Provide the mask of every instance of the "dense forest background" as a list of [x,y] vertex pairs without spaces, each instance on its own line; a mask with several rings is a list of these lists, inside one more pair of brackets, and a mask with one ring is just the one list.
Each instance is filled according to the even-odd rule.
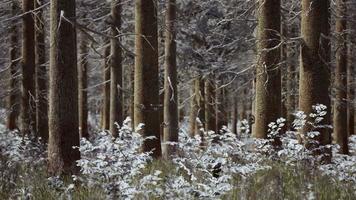
[[0,127],[1,199],[23,198],[28,199],[127,199],[221,199],[353,199],[356,195],[355,75],[356,58],[356,0],[350,0],[242,0],[157,0],[106,0],[1,0],[0,5]]

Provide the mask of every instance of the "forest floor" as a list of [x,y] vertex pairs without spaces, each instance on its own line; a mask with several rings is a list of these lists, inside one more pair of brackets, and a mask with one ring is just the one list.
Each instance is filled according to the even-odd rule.
[[[127,120],[124,126],[120,128],[119,137],[114,141],[108,132],[98,131],[88,140],[82,140],[80,149],[82,157],[78,164],[81,168],[81,175],[69,177],[48,177],[46,173],[46,152],[44,147],[27,138],[23,139],[17,132],[10,132],[0,125],[0,199],[81,199],[85,200],[96,199],[252,199],[356,199],[356,136],[351,136],[349,141],[350,155],[339,155],[337,145],[331,145],[334,153],[330,164],[322,164],[306,149],[298,143],[294,132],[287,132],[281,139],[283,143],[282,148],[276,150],[265,140],[258,140],[250,138],[248,132],[242,133],[248,128],[240,126],[242,135],[238,138],[227,130],[225,136],[221,137],[219,143],[211,142],[215,135],[208,135],[202,145],[200,138],[191,138],[187,136],[185,125],[181,129],[177,156],[170,161],[152,160],[149,155],[138,151],[143,139],[129,127],[130,122]],[[277,122],[275,131],[280,127]]]

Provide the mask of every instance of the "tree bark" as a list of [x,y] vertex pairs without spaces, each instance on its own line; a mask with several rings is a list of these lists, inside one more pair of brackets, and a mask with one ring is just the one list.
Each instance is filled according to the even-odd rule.
[[105,41],[105,45],[107,45],[107,46],[104,51],[104,66],[103,64],[104,70],[103,68],[104,78],[103,97],[103,101],[102,124],[102,128],[105,130],[109,130],[110,128],[110,82],[111,75],[109,74],[111,73],[110,68],[110,56],[111,46],[108,41]]
[[[10,39],[10,49],[9,53],[10,57],[9,76],[9,93],[7,102],[8,112],[6,125],[9,130],[13,130],[17,128],[17,123],[16,123],[18,115],[18,107],[19,102],[17,102],[18,98],[17,92],[18,88],[18,80],[16,77],[18,73],[18,64],[19,62],[17,60],[19,56],[18,31],[18,26],[14,24],[13,24],[11,28]],[[19,10],[17,3],[13,1],[12,4],[12,16],[16,16],[18,13],[18,8]]]
[[277,120],[281,115],[281,76],[279,64],[280,60],[280,36],[281,24],[280,20],[281,16],[280,11],[280,0],[267,0],[263,1],[261,0],[259,7],[258,30],[258,63],[256,73],[256,93],[255,116],[254,136],[258,138],[267,138],[268,124]]
[[197,100],[198,99],[197,96],[199,92],[199,78],[197,78],[193,80],[193,81],[191,93],[192,96],[190,102],[190,107],[189,126],[189,133],[190,137],[194,137],[197,132],[197,123],[196,123],[198,115],[199,109],[198,103]]
[[22,87],[21,110],[21,132],[25,135],[30,135],[31,133],[35,133],[36,124],[35,101],[36,94],[35,89],[35,29],[34,16],[32,12],[31,12],[34,8],[34,0],[23,0],[22,3],[23,8],[23,12],[26,13],[23,17],[23,28],[22,32],[23,36],[22,51]]
[[79,91],[79,126],[80,136],[83,138],[89,138],[88,125],[88,99],[87,88],[88,84],[87,81],[88,77],[87,73],[88,69],[88,60],[87,58],[89,53],[88,48],[88,41],[86,33],[83,32],[81,35],[80,48],[80,63],[78,67],[79,88],[78,93]]
[[[46,58],[45,51],[46,53],[45,36],[45,31],[43,15],[43,10],[41,9],[37,11],[36,16],[35,22],[36,26],[36,47],[35,51],[36,57],[36,67],[35,71],[36,75],[36,128],[38,135],[42,138],[42,142],[47,143],[48,139],[48,111],[47,88],[47,77]],[[35,8],[42,6],[44,1],[42,0],[35,0]]]
[[[166,4],[166,24],[165,47],[165,67],[164,98],[164,138],[163,142],[178,142],[179,123],[178,114],[178,100],[177,75],[176,52],[176,32],[175,28],[176,20],[176,0],[168,0]],[[165,158],[168,158],[176,153],[176,145],[163,145],[163,154]]]
[[235,94],[232,99],[233,104],[232,111],[232,126],[231,124],[232,128],[231,129],[232,133],[236,134],[237,136],[237,130],[238,114],[238,103],[237,92],[235,92]]
[[[330,50],[329,37],[330,33],[329,20],[330,15],[329,12],[329,0],[322,1],[318,0],[302,0],[302,14],[301,29],[302,43],[300,55],[300,78],[299,83],[300,87],[299,92],[299,109],[308,115],[313,112],[312,105],[321,104],[327,106],[327,114],[322,122],[322,124],[330,125],[330,116],[331,106],[329,94],[330,80],[330,74],[328,66],[328,62],[330,61]],[[320,145],[326,145],[331,143],[331,136],[329,129],[316,130],[311,126],[307,125],[301,130],[302,135],[310,131],[319,131],[321,134],[316,138],[319,142]]]
[[[122,51],[119,45],[119,38],[114,38],[116,39],[111,39],[111,61],[110,66],[111,70],[110,95],[111,96],[110,101],[110,131],[113,136],[117,137],[118,132],[118,128],[116,125],[116,123],[122,127],[123,121],[123,80],[122,75],[123,77],[122,60]],[[114,36],[118,36],[120,34],[119,31],[121,28],[121,0],[116,0],[112,2],[112,9],[111,13],[112,17],[112,32]]]
[[135,105],[134,112],[134,116],[135,128],[142,122],[145,126],[139,131],[143,137],[153,136],[156,138],[147,140],[143,143],[142,150],[145,152],[153,151],[152,157],[158,158],[162,156],[160,140],[159,102],[159,88],[158,65],[158,45],[156,1],[136,0],[135,3],[135,51],[136,55],[135,60],[135,77],[134,100]]
[[208,131],[214,131],[217,135],[216,116],[216,95],[215,91],[216,87],[215,88],[215,83],[214,79],[212,75],[209,76],[209,77],[205,79],[205,104],[205,130]]
[[347,41],[346,30],[347,23],[346,20],[346,7],[345,0],[337,0],[337,12],[336,27],[337,41],[336,62],[335,80],[336,96],[334,104],[334,133],[336,137],[336,142],[341,146],[340,152],[344,154],[348,154],[348,143],[347,120],[347,48],[346,39]]
[[79,132],[78,128],[79,124],[78,109],[78,81],[77,64],[76,31],[74,26],[66,20],[76,21],[76,9],[75,0],[51,0],[51,28],[50,69],[49,73],[50,77],[49,92],[49,130],[50,130],[48,146],[48,172],[53,175],[71,174],[79,172],[75,162],[80,158],[80,151],[72,146],[79,146]]
[[354,135],[355,133],[355,69],[356,61],[355,57],[356,49],[356,38],[355,40],[356,32],[356,3],[355,3],[348,8],[351,10],[347,13],[353,13],[351,20],[349,23],[351,31],[353,32],[353,35],[349,34],[349,42],[350,40],[348,51],[349,59],[347,73],[347,79],[348,89],[347,98],[349,103],[348,104],[348,131],[349,135]]

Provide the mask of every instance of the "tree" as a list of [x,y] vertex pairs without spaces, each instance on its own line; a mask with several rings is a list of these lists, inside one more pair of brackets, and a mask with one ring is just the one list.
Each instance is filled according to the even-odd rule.
[[[10,39],[10,48],[9,52],[10,56],[9,76],[9,93],[7,103],[9,111],[7,118],[7,120],[6,125],[9,130],[13,130],[17,128],[16,119],[17,119],[18,111],[17,93],[18,81],[16,77],[16,76],[18,72],[18,59],[19,53],[18,34],[18,27],[15,23],[11,28]],[[13,0],[11,11],[13,16],[17,15],[18,13],[18,8],[19,10],[17,3]]]
[[[37,11],[35,21],[36,28],[35,32],[36,34],[35,38],[36,44],[35,50],[36,58],[35,80],[36,86],[36,130],[38,134],[42,139],[43,143],[47,143],[48,139],[48,112],[47,89],[47,75],[46,62],[46,58],[45,51],[46,53],[45,36],[45,31],[43,15],[43,10],[41,9]],[[43,5],[44,0],[35,0],[35,8],[38,8]]]
[[[330,50],[329,37],[330,33],[329,20],[329,0],[322,1],[318,0],[302,0],[301,34],[302,40],[300,56],[300,76],[299,83],[300,87],[299,92],[299,109],[308,115],[313,112],[313,105],[320,104],[327,106],[327,114],[322,122],[324,124],[330,124],[330,111],[331,106],[329,94],[330,80],[330,75],[328,65],[330,58]],[[326,129],[319,129],[315,130],[311,125],[305,125],[300,133],[305,134],[310,131],[319,131],[320,135],[316,138],[320,145],[326,145],[331,143],[331,138],[330,131]]]
[[21,130],[23,134],[28,135],[35,132],[36,120],[35,122],[36,117],[34,109],[35,109],[35,98],[36,96],[35,87],[35,29],[34,16],[32,12],[34,8],[34,0],[23,0],[22,3],[24,15],[23,16],[23,27],[22,34],[23,38],[22,51],[22,80],[21,117]]
[[88,73],[88,58],[87,60],[88,54],[88,41],[86,33],[82,32],[81,36],[80,47],[79,46],[80,52],[80,60],[78,68],[78,90],[79,94],[78,98],[79,104],[79,131],[80,136],[84,138],[88,138],[89,137],[88,126],[88,100],[87,87],[88,83],[87,82],[88,76],[87,71]]
[[141,149],[145,152],[153,151],[153,157],[157,158],[161,156],[160,132],[159,109],[159,91],[158,68],[158,45],[157,22],[157,9],[156,1],[136,0],[135,3],[135,54],[136,52],[135,61],[135,70],[134,93],[134,119],[135,127],[142,123],[145,125],[140,131],[143,137],[154,136],[154,138],[146,139]]
[[[119,44],[119,38],[114,38],[116,39],[111,39],[111,53],[110,72],[111,76],[110,87],[110,130],[111,134],[116,137],[118,131],[116,123],[121,126],[123,122],[123,83],[122,78],[123,74],[122,65],[122,52],[121,48]],[[112,32],[115,37],[119,37],[119,31],[121,27],[121,0],[112,1],[112,9],[111,13],[112,19]]]
[[110,56],[111,46],[109,42],[105,39],[104,38],[105,47],[106,45],[104,52],[104,63],[103,68],[104,78],[103,97],[103,101],[102,120],[102,128],[105,130],[109,130],[110,128],[110,80],[111,76],[110,65]]
[[355,82],[355,68],[356,60],[354,56],[356,51],[356,42],[355,38],[356,32],[356,3],[352,3],[354,4],[348,4],[350,5],[349,10],[350,19],[351,19],[349,23],[351,31],[352,34],[349,34],[349,42],[350,40],[348,51],[349,59],[347,71],[347,83],[348,87],[347,98],[349,102],[348,107],[347,122],[348,120],[348,131],[349,135],[354,135],[355,133],[355,87],[353,87]]
[[191,92],[190,108],[189,123],[189,133],[190,137],[194,137],[196,133],[197,127],[197,120],[199,109],[198,101],[199,91],[200,81],[199,83],[199,78],[195,78],[193,81]]
[[347,26],[346,17],[346,7],[345,0],[337,0],[337,11],[336,28],[337,42],[336,61],[335,82],[336,94],[336,98],[334,104],[334,133],[336,137],[336,142],[340,145],[341,149],[341,153],[348,154],[348,145],[347,110],[347,55],[347,47],[346,24]]
[[50,33],[51,37],[50,58],[50,67],[49,74],[50,78],[49,91],[49,131],[48,154],[48,170],[50,174],[70,174],[75,173],[79,170],[76,165],[76,160],[80,159],[80,153],[78,149],[72,147],[79,146],[79,133],[78,128],[79,124],[78,113],[78,82],[77,63],[76,32],[75,28],[71,22],[74,22],[76,17],[76,7],[75,0],[51,0],[51,20]]
[[213,131],[217,134],[218,134],[216,124],[216,95],[215,91],[216,89],[215,82],[213,76],[214,75],[208,75],[210,76],[205,79],[205,87],[204,85],[205,93],[205,130],[208,131]]
[[[178,114],[178,100],[177,75],[176,52],[176,32],[175,28],[176,20],[176,0],[168,0],[166,4],[166,15],[165,50],[165,68],[164,91],[164,142],[178,142],[179,123]],[[176,147],[173,145],[165,144],[163,147],[163,154],[165,158],[167,158],[176,152]]]
[[258,138],[267,138],[268,124],[275,121],[281,116],[281,76],[279,64],[280,64],[280,33],[281,27],[280,0],[267,0],[265,1],[259,1],[260,3],[258,10],[258,42],[257,47],[258,51],[256,77],[256,90],[255,109],[255,113],[254,136]]

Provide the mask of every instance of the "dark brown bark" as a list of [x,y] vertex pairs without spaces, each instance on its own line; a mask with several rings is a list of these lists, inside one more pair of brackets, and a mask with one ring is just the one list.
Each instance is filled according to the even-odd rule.
[[280,21],[280,0],[266,0],[264,1],[260,1],[259,9],[258,24],[258,63],[256,73],[256,92],[255,113],[254,136],[258,138],[267,138],[268,124],[275,121],[281,116],[281,76],[279,63],[280,63],[280,39],[281,22]]
[[337,9],[336,30],[337,42],[336,61],[335,82],[336,96],[334,104],[334,131],[336,142],[341,146],[340,152],[344,154],[348,154],[348,143],[347,120],[347,48],[346,39],[347,41],[346,32],[346,7],[345,0],[337,0]]
[[199,87],[197,92],[198,96],[197,95],[198,111],[198,116],[200,123],[200,125],[195,128],[199,128],[200,127],[205,128],[205,94],[205,81],[202,75],[201,77],[200,75],[199,80]]
[[88,48],[88,39],[86,33],[81,32],[80,48],[79,46],[80,52],[80,60],[78,68],[78,87],[79,97],[78,95],[79,101],[79,133],[82,138],[89,138],[88,125],[88,94],[87,90],[88,82],[87,84],[88,76],[88,59],[87,59],[89,51]]
[[216,89],[215,85],[215,81],[212,75],[210,75],[208,79],[207,77],[205,80],[205,124],[205,130],[208,131],[214,131],[215,133],[219,133],[217,132],[216,119],[216,96],[215,89]]
[[226,88],[218,88],[216,92],[216,120],[217,132],[220,134],[224,132],[225,131],[222,131],[223,126],[227,126],[228,124],[228,115],[226,110],[227,108],[226,101],[227,97],[226,96]]
[[[111,72],[111,79],[110,86],[111,84],[110,93],[110,131],[113,136],[116,137],[118,132],[118,128],[116,125],[122,126],[123,120],[123,80],[122,75],[123,77],[122,60],[122,52],[121,48],[119,44],[119,38],[111,39],[111,60],[110,64]],[[111,13],[112,19],[112,32],[114,36],[118,36],[120,34],[119,31],[121,28],[121,0],[116,0],[112,2],[112,9]]]
[[196,123],[198,115],[199,109],[198,103],[197,100],[198,100],[197,96],[199,92],[199,78],[197,78],[193,80],[193,82],[191,92],[190,108],[189,123],[189,133],[190,137],[194,137],[196,133],[197,129],[197,123]]
[[[164,137],[163,142],[178,142],[179,123],[178,114],[178,101],[177,74],[176,51],[176,41],[175,43],[176,35],[175,25],[176,15],[176,0],[168,0],[166,4],[166,18],[165,53],[165,67],[164,98]],[[176,152],[176,145],[163,145],[163,154],[166,159]]]
[[26,135],[28,135],[35,132],[36,124],[35,101],[36,94],[35,89],[35,29],[34,16],[32,12],[28,12],[34,9],[34,0],[23,0],[22,3],[23,8],[23,12],[26,13],[23,17],[23,28],[22,32],[23,36],[22,51],[22,87],[21,110],[21,132]]
[[[18,27],[15,23],[11,28],[10,39],[10,48],[9,53],[10,57],[9,76],[9,93],[7,101],[8,113],[7,118],[6,125],[9,130],[13,130],[17,128],[17,121],[19,105],[17,92],[18,88],[18,81],[16,77],[18,73],[18,64],[19,62],[17,60],[19,56],[19,48],[18,37],[19,39]],[[13,1],[12,4],[12,15],[15,16],[18,14],[19,7],[18,7],[17,3]]]
[[232,120],[231,129],[232,133],[236,134],[237,136],[237,130],[238,114],[238,103],[237,92],[235,92],[235,96],[232,99],[233,106],[232,107]]
[[146,140],[145,141],[141,149],[145,152],[153,151],[153,157],[158,158],[162,156],[160,140],[159,101],[159,89],[158,66],[158,47],[157,24],[157,18],[156,1],[136,0],[135,3],[135,51],[136,55],[135,60],[135,78],[134,101],[135,105],[134,112],[134,116],[135,128],[141,123],[145,125],[140,131],[143,137],[154,136],[157,138]]
[[111,76],[110,65],[110,56],[111,46],[109,42],[107,41],[105,41],[105,45],[107,45],[107,46],[104,51],[104,62],[103,69],[104,77],[103,98],[103,102],[102,121],[102,128],[105,130],[109,130],[110,126],[110,80]]
[[[302,42],[300,57],[300,78],[299,83],[300,87],[299,92],[299,109],[308,114],[313,112],[312,105],[321,104],[327,106],[327,114],[322,122],[324,124],[330,124],[330,116],[331,106],[329,94],[330,80],[330,74],[328,64],[330,57],[330,46],[328,38],[330,34],[329,19],[329,0],[322,1],[316,0],[302,0],[302,12],[301,31],[303,43]],[[328,129],[316,130],[321,132],[320,136],[317,139],[321,145],[331,144],[331,135]],[[302,129],[302,135],[314,129],[312,127],[307,125]]]
[[356,134],[355,131],[355,106],[356,108],[355,101],[355,81],[356,57],[355,59],[356,51],[356,40],[355,36],[356,30],[356,4],[354,3],[355,4],[350,4],[349,8],[349,12],[352,17],[350,21],[349,22],[349,26],[351,30],[354,34],[349,34],[349,41],[348,56],[349,54],[348,61],[347,77],[348,89],[347,98],[349,103],[348,106],[348,131],[349,135],[353,135]]
[[[35,20],[36,28],[35,32],[36,34],[36,47],[35,51],[36,55],[36,67],[35,71],[36,75],[36,128],[38,135],[42,138],[42,142],[47,143],[48,139],[48,114],[47,81],[47,77],[46,58],[45,51],[46,53],[45,36],[45,32],[43,14],[43,10],[41,9],[37,11]],[[35,0],[35,8],[42,6],[44,1],[42,0]]]
[[76,31],[73,25],[63,18],[74,21],[76,17],[76,9],[75,0],[51,0],[51,29],[50,69],[49,73],[50,77],[49,92],[49,130],[50,130],[48,146],[48,169],[49,173],[54,175],[71,174],[78,172],[78,168],[76,165],[76,160],[80,159],[80,151],[72,146],[79,146],[79,132],[78,128],[79,124],[78,109],[78,84],[77,61]]

